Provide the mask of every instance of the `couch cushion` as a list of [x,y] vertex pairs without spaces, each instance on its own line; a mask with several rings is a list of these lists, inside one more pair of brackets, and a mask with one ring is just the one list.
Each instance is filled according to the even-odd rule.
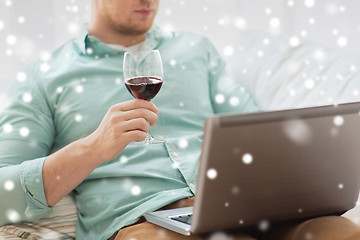
[[322,45],[310,42],[301,42],[301,39],[276,36],[266,33],[249,31],[239,33],[234,43],[235,54],[228,59],[229,71],[237,77],[247,86],[256,99],[259,105],[265,110],[290,109],[311,106],[334,104],[348,102],[360,101],[360,54],[355,52],[347,52],[342,49],[332,49]]
[[24,238],[33,240],[38,239],[50,239],[54,240],[59,239],[75,239],[76,233],[77,211],[74,199],[70,194],[56,204],[51,212],[42,218],[37,221],[33,223],[24,223],[9,225],[4,226],[0,227],[0,239],[24,239]]

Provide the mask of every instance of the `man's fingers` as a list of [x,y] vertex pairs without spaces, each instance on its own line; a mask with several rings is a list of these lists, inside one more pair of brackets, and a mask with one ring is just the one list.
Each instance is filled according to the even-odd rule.
[[139,130],[134,130],[132,131],[131,131],[124,133],[124,137],[125,137],[131,140],[132,141],[141,142],[139,141],[144,141],[146,139],[147,135],[148,134],[144,132]]
[[137,130],[147,133],[149,131],[150,127],[147,121],[143,118],[135,118],[137,119],[132,119],[124,123],[123,127],[123,131],[126,132]]
[[157,114],[158,112],[158,110],[154,104],[148,101],[143,100],[139,99],[136,99],[116,104],[111,107],[111,110],[116,111],[127,111],[136,109],[143,108],[147,109]]
[[151,126],[155,126],[156,123],[158,119],[158,116],[153,112],[147,109],[135,109],[137,110],[132,110],[125,112],[122,113],[124,119],[122,120],[128,121],[132,119],[140,118],[144,118]]

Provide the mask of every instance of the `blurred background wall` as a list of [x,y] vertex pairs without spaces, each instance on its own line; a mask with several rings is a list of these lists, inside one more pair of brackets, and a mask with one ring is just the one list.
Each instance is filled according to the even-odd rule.
[[[289,36],[289,44],[310,40],[322,44],[347,51],[358,51],[360,47],[360,19],[358,11],[360,7],[360,1],[356,0],[160,0],[160,7],[156,23],[167,30],[184,30],[198,33],[209,37],[222,55],[226,57],[236,53],[239,47],[234,40],[239,31],[256,30]],[[55,49],[69,39],[76,36],[84,23],[88,21],[91,10],[91,0],[35,0],[31,1],[9,0],[0,0],[0,101],[12,81],[16,80],[22,68],[38,58],[46,59],[51,51]]]

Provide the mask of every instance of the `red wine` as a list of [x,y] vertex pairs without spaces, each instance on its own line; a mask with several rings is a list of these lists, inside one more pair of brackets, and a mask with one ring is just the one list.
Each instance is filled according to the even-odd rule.
[[149,76],[145,76],[147,77],[137,77],[131,78],[125,81],[125,84],[129,92],[137,99],[150,100],[156,96],[156,95],[159,91],[161,87],[163,82],[161,78],[157,77]]

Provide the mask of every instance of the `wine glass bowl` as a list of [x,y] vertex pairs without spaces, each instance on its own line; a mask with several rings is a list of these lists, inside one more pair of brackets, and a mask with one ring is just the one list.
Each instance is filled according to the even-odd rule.
[[162,85],[163,80],[161,78],[152,76],[138,76],[140,77],[135,77],[125,80],[125,84],[128,90],[133,96],[134,97],[138,99],[149,100],[156,96],[156,95],[159,91]]
[[[124,56],[123,69],[124,79],[124,83],[126,87],[133,97],[137,99],[140,99],[149,101],[155,97],[159,91],[162,85],[163,81],[163,68],[160,53],[158,50],[150,50],[148,51],[130,52],[126,52]],[[156,144],[166,142],[163,140],[157,140],[151,135],[151,131],[149,130],[147,137],[144,141],[132,143],[137,145],[150,144]]]

